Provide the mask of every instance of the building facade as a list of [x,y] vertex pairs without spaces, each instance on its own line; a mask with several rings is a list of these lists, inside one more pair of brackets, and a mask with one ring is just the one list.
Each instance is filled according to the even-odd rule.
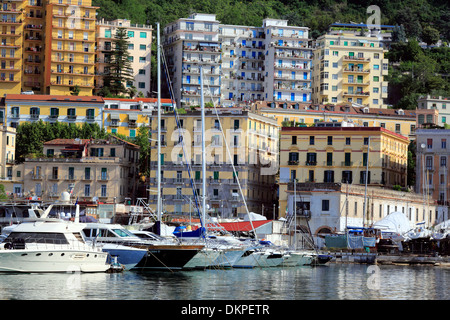
[[50,95],[34,95],[12,94],[7,94],[4,100],[4,122],[7,126],[15,128],[21,123],[37,121],[41,120],[45,122],[60,122],[73,123],[79,125],[86,123],[97,123],[101,128],[102,124],[102,112],[104,103],[102,98],[97,96],[83,97],[84,96]]
[[137,187],[139,152],[139,147],[135,145],[113,137],[106,139],[93,140],[85,139],[56,139],[44,143],[43,153],[46,157],[40,158],[25,158],[23,173],[24,194],[37,196],[44,200],[57,200],[62,192],[66,191],[70,193],[73,199],[77,198],[81,201],[92,202],[98,201],[110,203],[117,202],[124,202],[126,198],[135,199]]
[[14,0],[12,1],[2,1],[2,20],[0,20],[0,26],[2,30],[2,44],[0,48],[0,62],[1,66],[0,75],[0,95],[11,93],[18,94],[22,91],[33,91],[40,94],[63,95],[70,95],[71,91],[78,91],[80,96],[90,96],[94,87],[95,39],[95,21],[97,7],[93,6],[91,0],[80,0],[76,1],[66,0]]
[[[272,214],[276,201],[275,178],[278,168],[278,126],[274,120],[236,108],[225,110],[205,112],[206,169],[207,201],[213,215],[224,217],[237,216],[247,214],[242,195],[250,212]],[[161,138],[161,172],[163,208],[166,213],[187,215],[191,212],[196,214],[189,202],[194,201],[194,195],[202,196],[202,180],[201,115],[200,111],[188,111],[177,116],[172,112],[163,114],[160,125],[162,133]],[[150,184],[149,189],[150,206],[156,206],[157,178],[157,147],[155,139],[157,131],[158,121],[154,111],[151,121],[152,139]]]
[[226,106],[232,106],[244,102],[260,100],[277,101],[311,102],[311,82],[312,50],[308,41],[308,27],[288,26],[287,20],[264,19],[262,27],[248,26],[226,25],[220,23],[213,14],[194,14],[186,19],[180,19],[169,24],[164,29],[164,44],[173,83],[175,99],[178,104],[200,105],[200,79],[199,66],[203,66],[203,75],[205,95],[205,102],[213,102]]
[[388,59],[384,57],[387,50],[384,46],[382,41],[375,37],[369,37],[343,33],[338,35],[326,34],[317,39],[314,51],[314,72],[313,103],[319,104],[334,103],[352,103],[373,108],[387,108],[388,86],[384,78],[388,73]]
[[312,127],[283,127],[281,131],[280,146],[280,176],[279,181],[280,195],[279,202],[281,214],[285,212],[286,206],[286,192],[288,183],[295,180],[302,183],[340,183],[362,185],[391,187],[395,186],[406,187],[408,138],[380,127],[344,127],[345,123],[338,123],[339,127],[316,126]]
[[418,98],[418,102],[417,111],[418,115],[417,120],[418,124],[421,125],[425,123],[429,124],[433,124],[443,126],[446,124],[450,124],[450,99],[446,97],[438,96],[434,96],[426,95]]
[[296,204],[298,219],[307,217],[311,232],[319,248],[324,245],[323,236],[332,233],[346,232],[346,226],[357,227],[369,226],[394,212],[402,212],[410,223],[411,229],[418,223],[424,222],[427,228],[448,219],[448,207],[438,204],[433,201],[423,201],[422,195],[412,192],[406,192],[372,186],[365,187],[360,185],[339,183],[297,183],[294,193],[294,185],[291,181],[286,188],[287,213],[292,214],[294,209],[294,198]]
[[450,129],[445,129],[420,129],[416,130],[416,192],[423,194],[425,199],[431,199],[443,205],[449,204],[449,165],[450,147],[447,143],[450,139]]
[[296,103],[276,103],[272,102],[258,101],[251,105],[251,110],[262,115],[275,118],[280,126],[295,126],[304,125],[309,126],[317,123],[326,122],[337,122],[348,121],[356,126],[367,127],[381,127],[407,137],[413,141],[416,127],[417,115],[418,111],[414,110],[409,110],[360,107],[349,104],[335,105],[332,104],[320,105]]
[[134,80],[123,84],[127,88],[135,87],[138,93],[142,93],[143,96],[150,96],[150,90],[151,56],[152,34],[153,30],[151,26],[147,25],[132,24],[131,21],[124,19],[119,19],[111,21],[102,20],[97,21],[96,30],[97,49],[96,64],[96,89],[100,89],[103,85],[103,76],[109,73],[109,64],[114,47],[113,46],[117,28],[124,28],[127,30],[128,42],[128,51],[130,55],[132,69]]

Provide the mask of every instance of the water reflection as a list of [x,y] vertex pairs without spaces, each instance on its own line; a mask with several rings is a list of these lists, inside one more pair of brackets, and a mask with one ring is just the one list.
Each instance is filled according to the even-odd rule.
[[[309,267],[287,268],[216,270],[181,272],[126,272],[118,274],[0,274],[0,300],[29,300],[34,299],[57,300],[61,299],[72,300],[153,300],[157,299],[164,300],[256,300],[354,300],[358,299],[371,300],[421,300],[450,299],[449,286],[450,269],[421,266],[380,266],[375,273],[368,272],[368,266],[355,264],[339,265],[332,264],[326,267]],[[372,277],[378,277],[374,283]]]

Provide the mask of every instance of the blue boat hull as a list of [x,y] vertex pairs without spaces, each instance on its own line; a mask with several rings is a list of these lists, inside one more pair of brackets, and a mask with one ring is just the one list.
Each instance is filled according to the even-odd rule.
[[117,257],[117,262],[124,266],[125,270],[129,270],[136,266],[147,254],[147,250],[143,249],[144,250],[137,250],[134,248],[128,247],[130,248],[107,248],[103,247],[102,251],[109,253],[109,259],[108,263],[113,263],[114,257]]

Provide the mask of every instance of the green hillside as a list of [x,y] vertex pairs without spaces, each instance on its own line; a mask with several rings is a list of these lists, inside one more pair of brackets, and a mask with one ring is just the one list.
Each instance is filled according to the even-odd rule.
[[447,0],[408,0],[404,1],[372,0],[350,0],[339,2],[334,0],[182,0],[93,0],[93,4],[99,6],[99,17],[108,19],[125,18],[137,23],[154,25],[159,21],[162,27],[167,23],[195,12],[208,13],[215,13],[220,23],[255,26],[261,26],[263,18],[274,18],[287,19],[291,25],[308,26],[311,30],[312,37],[316,37],[324,32],[331,23],[339,21],[344,23],[353,22],[365,22],[369,16],[366,11],[370,5],[377,5],[381,9],[381,24],[403,24],[408,37],[420,37],[424,28],[430,25],[438,30],[442,39],[448,42],[450,38],[450,12]]

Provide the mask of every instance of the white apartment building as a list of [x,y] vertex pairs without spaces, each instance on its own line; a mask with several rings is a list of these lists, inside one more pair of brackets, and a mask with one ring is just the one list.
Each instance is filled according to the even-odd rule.
[[131,21],[124,19],[119,19],[111,21],[106,21],[103,19],[96,22],[97,34],[97,59],[96,65],[97,69],[96,74],[96,89],[100,89],[103,84],[103,76],[109,72],[109,63],[112,55],[114,38],[118,28],[124,27],[127,31],[128,37],[128,50],[130,54],[131,64],[133,72],[134,81],[130,81],[125,84],[126,88],[134,87],[146,97],[150,92],[151,55],[152,33],[152,26],[139,24],[132,24]]
[[[418,113],[419,111],[418,120],[418,124],[429,123],[434,123],[437,125],[443,126],[447,123],[450,124],[450,98],[446,97],[426,95],[427,96],[420,96],[418,99]],[[433,117],[431,113],[429,113],[429,117],[427,114],[422,114],[421,110],[437,110],[437,121],[431,120]]]
[[215,18],[215,14],[193,14],[187,18],[183,18],[168,24],[164,29],[165,40],[164,41],[164,57],[168,65],[175,100],[177,104],[181,106],[181,102],[187,105],[200,105],[200,66],[203,66],[204,92],[205,103],[214,100],[220,103],[221,85],[221,61],[220,44],[218,40],[218,35],[219,23]]
[[311,102],[311,74],[312,50],[308,43],[308,27],[287,26],[287,20],[264,19],[262,27],[219,24],[214,14],[194,14],[186,19],[180,19],[167,25],[164,30],[165,39],[164,44],[176,102],[188,105],[200,105],[200,81],[199,66],[203,65],[205,103],[211,101],[224,106],[230,106],[245,102],[260,100],[269,101]]

